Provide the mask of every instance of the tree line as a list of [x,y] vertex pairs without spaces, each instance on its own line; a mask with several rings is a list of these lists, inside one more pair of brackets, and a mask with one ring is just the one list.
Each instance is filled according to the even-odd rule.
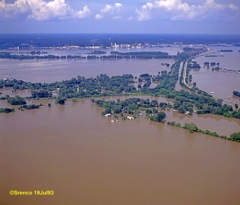
[[111,52],[110,55],[103,55],[107,52],[101,51],[95,51],[87,55],[81,56],[83,55],[68,55],[64,56],[54,55],[49,55],[51,54],[46,55],[46,53],[43,55],[38,55],[41,54],[37,52],[33,54],[33,53],[26,55],[22,55],[12,54],[9,52],[0,52],[0,58],[5,59],[16,59],[20,60],[33,59],[39,59],[37,60],[46,59],[71,59],[88,60],[101,59],[105,60],[110,59],[151,59],[155,58],[157,59],[168,58],[172,58],[176,57],[165,52],[127,52],[125,53],[114,51]]
[[240,132],[236,133],[229,134],[231,135],[227,137],[228,136],[219,135],[218,133],[207,130],[203,130],[197,127],[195,123],[184,123],[186,124],[182,126],[180,123],[177,123],[173,121],[171,122],[167,122],[168,125],[172,126],[179,127],[183,128],[187,130],[191,133],[197,132],[200,133],[212,136],[217,137],[224,139],[233,141],[240,142]]

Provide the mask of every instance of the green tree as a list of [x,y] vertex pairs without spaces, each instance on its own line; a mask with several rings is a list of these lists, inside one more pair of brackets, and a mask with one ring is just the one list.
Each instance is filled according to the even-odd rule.
[[15,96],[17,97],[9,97],[7,100],[7,102],[11,104],[12,105],[22,105],[26,104],[26,101],[24,100],[25,99],[19,96]]
[[146,113],[147,115],[152,114],[152,110],[148,109],[146,109]]
[[166,114],[165,113],[160,111],[161,112],[157,113],[157,120],[158,122],[162,122],[162,121],[166,116]]
[[197,124],[191,123],[185,123],[184,128],[190,131],[190,133],[197,132],[198,130],[197,126],[195,125]]
[[9,108],[0,108],[0,113],[8,113],[15,112],[15,109]]
[[230,135],[230,139],[236,141],[240,142],[240,132],[236,133],[234,133]]
[[46,90],[42,90],[38,91],[33,91],[31,92],[32,98],[45,98],[52,97],[52,93]]
[[66,100],[66,98],[62,97],[57,97],[56,102],[57,104],[64,105]]

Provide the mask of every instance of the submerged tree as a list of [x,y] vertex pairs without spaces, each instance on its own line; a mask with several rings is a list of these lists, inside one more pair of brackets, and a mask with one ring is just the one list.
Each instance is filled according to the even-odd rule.
[[57,97],[56,102],[57,104],[64,105],[66,100],[66,98],[62,97]]

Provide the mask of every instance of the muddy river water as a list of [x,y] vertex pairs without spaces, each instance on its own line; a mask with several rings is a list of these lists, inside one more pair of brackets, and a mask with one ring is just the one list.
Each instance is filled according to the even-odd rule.
[[[94,105],[88,100],[81,100],[75,104],[69,100],[65,106],[54,105],[50,108],[44,107],[38,110],[28,111],[17,111],[16,113],[0,115],[0,163],[1,167],[0,178],[0,196],[1,204],[40,204],[84,204],[89,205],[102,204],[106,205],[115,204],[190,204],[240,204],[240,196],[238,191],[240,187],[240,182],[237,177],[240,170],[240,144],[200,134],[191,134],[187,131],[179,128],[170,127],[164,124],[154,123],[142,118],[130,121],[120,121],[110,124],[110,119],[100,115],[102,110]],[[9,190],[29,191],[40,190],[54,190],[54,196],[9,196]],[[238,130],[239,122],[231,128]]]
[[131,73],[135,76],[138,76],[143,73],[148,73],[153,75],[157,75],[159,71],[164,70],[168,70],[170,69],[160,64],[165,63],[169,63],[170,65],[174,63],[174,59],[155,60],[157,59],[149,60],[18,60],[0,59],[0,77],[10,76],[20,80],[35,82],[44,82],[48,83],[58,81],[60,81],[73,78],[78,76],[78,75],[86,77],[95,77],[100,74],[104,73],[110,76],[117,75],[127,74]]
[[[224,205],[228,204],[235,205],[240,205],[240,181],[238,177],[240,170],[240,143],[228,141],[198,133],[191,134],[186,130],[168,126],[167,124],[155,123],[143,118],[127,121],[110,122],[111,119],[101,115],[102,109],[91,103],[89,98],[74,103],[68,100],[65,106],[56,105],[52,102],[52,108],[42,107],[38,110],[26,111],[19,111],[9,114],[0,114],[0,204],[7,205],[39,205],[46,204],[61,205],[72,204],[95,205],[154,205],[158,204],[171,205],[175,204],[182,205]],[[200,128],[213,130],[225,135],[240,131],[240,120],[235,120],[208,115],[200,117],[180,115],[170,110],[167,114],[167,120],[174,120],[183,124],[187,122],[195,122]],[[27,71],[19,72],[19,79],[36,81],[49,76],[49,81],[61,79],[61,71],[57,74],[46,70],[49,75],[38,76],[39,72],[46,72],[42,70],[29,75]],[[9,195],[9,190],[32,191],[33,196],[13,196]],[[54,196],[34,196],[34,190],[54,190]],[[139,65],[139,70],[135,68],[136,74],[141,73],[144,66],[142,61]],[[149,63],[149,67],[155,72],[160,67]],[[0,107],[5,107],[7,102],[1,101]],[[130,69],[125,63],[124,72]],[[46,105],[50,101],[41,101]],[[115,74],[120,71],[111,71]],[[124,61],[119,63],[124,65]],[[65,69],[61,70],[68,73]]]

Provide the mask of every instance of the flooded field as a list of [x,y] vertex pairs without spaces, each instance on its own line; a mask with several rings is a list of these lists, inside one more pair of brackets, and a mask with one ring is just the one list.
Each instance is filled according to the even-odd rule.
[[[158,204],[181,204],[185,205],[198,204],[238,205],[240,201],[239,193],[240,183],[236,178],[240,170],[240,144],[197,133],[191,134],[185,130],[168,126],[160,123],[154,123],[142,118],[130,121],[120,121],[110,124],[110,119],[100,115],[102,110],[94,105],[88,100],[80,100],[77,104],[70,101],[64,106],[53,104],[52,108],[44,107],[38,110],[26,111],[0,115],[0,163],[1,167],[0,182],[0,204],[40,204],[84,204],[88,205],[103,204],[107,205]],[[54,190],[54,196],[9,196],[9,190],[29,191],[38,190]],[[42,101],[44,105],[49,101]]]
[[[199,71],[192,71],[191,73],[193,76],[193,82],[197,82],[197,87],[209,93],[212,92],[214,93],[213,96],[231,100],[236,101],[232,97],[232,92],[235,90],[240,90],[240,74],[238,74],[231,72],[216,71],[212,71],[212,66],[208,69],[204,66],[204,62],[214,62],[219,63],[219,65],[222,69],[233,70],[233,71],[240,70],[240,53],[237,47],[222,47],[216,47],[209,47],[215,51],[218,57],[206,57],[202,56],[195,59],[202,67]],[[233,51],[231,52],[226,52],[220,53],[221,49],[228,49]]]
[[26,81],[37,82],[45,82],[47,83],[64,80],[73,78],[78,76],[78,75],[86,77],[95,77],[100,74],[106,74],[110,76],[116,75],[129,74],[133,74],[134,76],[138,76],[143,73],[148,73],[153,75],[157,75],[159,71],[166,70],[170,69],[162,65],[162,63],[169,63],[171,66],[174,62],[174,59],[146,60],[18,60],[0,59],[0,77],[10,76],[17,79]]

